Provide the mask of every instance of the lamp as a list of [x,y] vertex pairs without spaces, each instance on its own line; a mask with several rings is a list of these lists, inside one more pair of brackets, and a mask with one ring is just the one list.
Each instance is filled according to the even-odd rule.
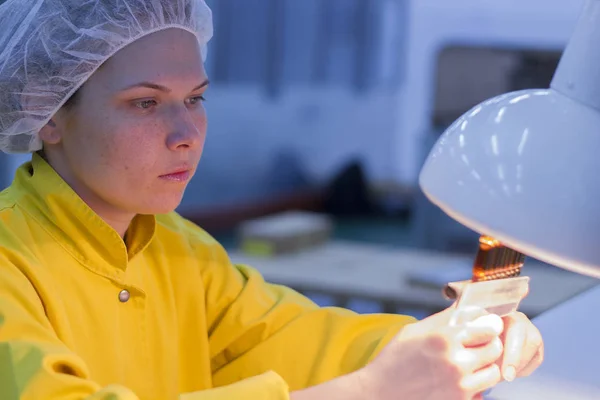
[[587,0],[573,34],[562,56],[549,89],[524,90],[504,94],[485,101],[465,113],[444,132],[431,151],[420,173],[419,184],[427,198],[458,222],[483,235],[492,236],[514,250],[570,271],[600,278],[600,0]]

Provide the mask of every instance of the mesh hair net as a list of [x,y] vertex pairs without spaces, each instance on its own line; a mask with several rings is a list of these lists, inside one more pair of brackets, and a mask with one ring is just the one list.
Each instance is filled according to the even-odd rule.
[[9,153],[23,153],[41,150],[42,144],[37,133],[70,97],[90,76],[105,61],[123,47],[145,35],[171,27],[182,28],[195,34],[201,46],[204,60],[206,56],[206,45],[212,36],[213,31],[211,11],[203,0],[9,0],[0,5],[0,150]]

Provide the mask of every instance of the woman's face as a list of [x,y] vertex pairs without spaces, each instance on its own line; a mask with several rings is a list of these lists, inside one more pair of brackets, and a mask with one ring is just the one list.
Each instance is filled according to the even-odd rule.
[[98,213],[118,218],[117,214],[158,214],[172,211],[179,205],[186,187],[195,172],[203,150],[207,125],[203,96],[208,83],[202,60],[200,47],[194,35],[181,29],[168,29],[144,37],[124,48],[108,60],[83,86],[73,107],[63,108],[41,132],[45,153],[50,163],[69,185]]

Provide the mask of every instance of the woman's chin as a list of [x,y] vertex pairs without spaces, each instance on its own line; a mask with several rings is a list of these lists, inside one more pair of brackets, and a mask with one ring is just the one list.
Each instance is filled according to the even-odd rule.
[[175,211],[181,202],[181,196],[171,199],[163,199],[163,201],[156,201],[149,204],[145,204],[142,208],[141,206],[138,214],[144,214],[148,215],[159,214],[167,214],[171,212]]

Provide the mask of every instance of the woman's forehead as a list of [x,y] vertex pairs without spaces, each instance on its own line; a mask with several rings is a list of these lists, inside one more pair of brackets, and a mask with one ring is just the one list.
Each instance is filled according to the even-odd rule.
[[121,89],[142,82],[166,83],[171,82],[193,82],[194,86],[207,79],[202,60],[201,47],[193,34],[180,29],[169,29],[151,34],[136,41],[122,49],[110,58],[99,71],[96,78],[109,81],[103,83],[104,86],[109,85],[112,90]]

